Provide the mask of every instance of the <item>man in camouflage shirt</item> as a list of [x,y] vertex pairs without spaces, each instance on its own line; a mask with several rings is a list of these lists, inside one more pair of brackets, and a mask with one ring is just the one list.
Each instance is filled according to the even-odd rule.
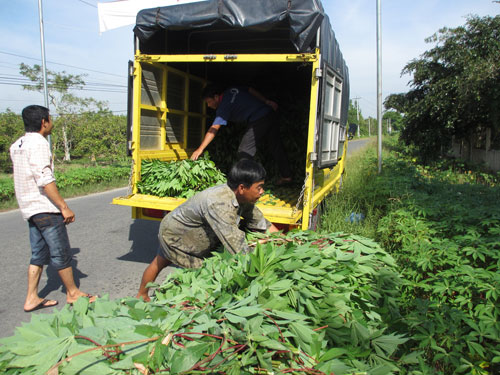
[[279,230],[264,217],[262,213],[255,205],[264,191],[263,187],[266,173],[263,167],[253,160],[243,159],[236,163],[232,168],[227,177],[227,184],[211,187],[195,195],[164,217],[160,225],[159,236],[160,248],[157,255],[143,273],[139,291],[137,297],[149,302],[147,283],[154,281],[162,269],[172,264],[187,268],[200,268],[204,258],[208,256],[222,244],[229,253],[248,252],[249,248],[245,240],[245,232],[239,228],[243,227],[249,230],[275,232]]

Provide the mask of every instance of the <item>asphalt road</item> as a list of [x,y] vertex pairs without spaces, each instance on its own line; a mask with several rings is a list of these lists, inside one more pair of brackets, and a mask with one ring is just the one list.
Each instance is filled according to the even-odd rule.
[[362,149],[366,146],[371,142],[375,141],[375,138],[366,138],[358,139],[354,139],[349,141],[348,146],[348,152],[347,157],[351,156]]
[[[131,208],[109,204],[115,196],[127,195],[127,189],[123,188],[101,193],[67,200],[68,205],[75,212],[76,221],[68,226],[69,237],[74,257],[73,264],[75,280],[83,292],[102,295],[109,294],[111,299],[135,295],[142,273],[147,265],[155,256],[158,244],[157,237],[159,222],[142,220],[131,220]],[[0,267],[0,337],[10,336],[14,333],[15,327],[31,319],[31,314],[23,312],[23,307],[27,285],[27,271],[30,255],[30,248],[27,223],[23,221],[19,210],[0,213],[0,252],[1,256]],[[44,270],[39,287],[39,296],[57,300],[61,308],[65,303],[65,292],[56,270],[48,266]],[[52,312],[52,307],[35,312],[40,313]],[[159,282],[169,271],[165,270],[158,279]]]
[[[111,205],[112,197],[127,195],[127,189],[123,188],[101,193],[67,200],[69,206],[75,212],[76,221],[67,227],[74,257],[73,264],[75,281],[83,292],[102,295],[108,294],[113,299],[135,295],[144,269],[155,256],[158,244],[157,236],[159,221],[132,220],[130,207]],[[18,325],[31,320],[31,314],[22,312],[27,286],[27,271],[30,255],[30,248],[27,223],[23,221],[19,209],[0,214],[0,286],[0,337],[11,336]],[[65,293],[57,272],[49,266],[44,269],[39,288],[39,296],[59,301],[58,309],[65,304]],[[349,141],[349,156],[367,145],[367,139]],[[157,281],[161,283],[171,269],[166,269],[160,275]],[[54,308],[45,308],[35,313],[50,313]]]

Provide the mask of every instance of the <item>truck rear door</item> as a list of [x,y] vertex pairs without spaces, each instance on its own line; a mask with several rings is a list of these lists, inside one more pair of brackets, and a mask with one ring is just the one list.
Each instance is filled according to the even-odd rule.
[[343,77],[325,63],[322,68],[320,88],[321,92],[321,99],[318,114],[318,121],[317,128],[318,140],[316,148],[318,157],[317,160],[317,165],[319,169],[332,167],[337,164],[342,155],[343,147],[345,140],[345,127],[341,122],[341,110],[343,87]]

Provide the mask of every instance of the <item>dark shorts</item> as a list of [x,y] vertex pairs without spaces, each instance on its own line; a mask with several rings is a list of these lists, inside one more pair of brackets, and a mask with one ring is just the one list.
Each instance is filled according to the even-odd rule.
[[158,236],[160,244],[158,248],[157,255],[161,256],[171,262],[175,265],[184,268],[201,268],[204,258],[191,254],[186,253],[169,247],[165,242],[162,236],[160,235]]
[[58,270],[64,269],[70,267],[72,258],[69,240],[66,227],[62,214],[58,213],[43,213],[34,215],[28,220],[30,239],[32,254],[30,264],[40,266],[46,265],[50,263]]

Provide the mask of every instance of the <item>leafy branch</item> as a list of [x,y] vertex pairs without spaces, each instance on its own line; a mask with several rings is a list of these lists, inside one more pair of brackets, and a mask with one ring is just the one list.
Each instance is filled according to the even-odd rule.
[[140,193],[144,194],[148,194],[160,197],[171,197],[188,198],[192,196],[196,193],[214,185],[224,183],[226,178],[223,173],[217,169],[214,163],[210,160],[207,151],[203,156],[196,161],[190,160],[185,160],[165,162],[158,159],[148,160],[143,160],[141,164],[141,180],[137,184]]

